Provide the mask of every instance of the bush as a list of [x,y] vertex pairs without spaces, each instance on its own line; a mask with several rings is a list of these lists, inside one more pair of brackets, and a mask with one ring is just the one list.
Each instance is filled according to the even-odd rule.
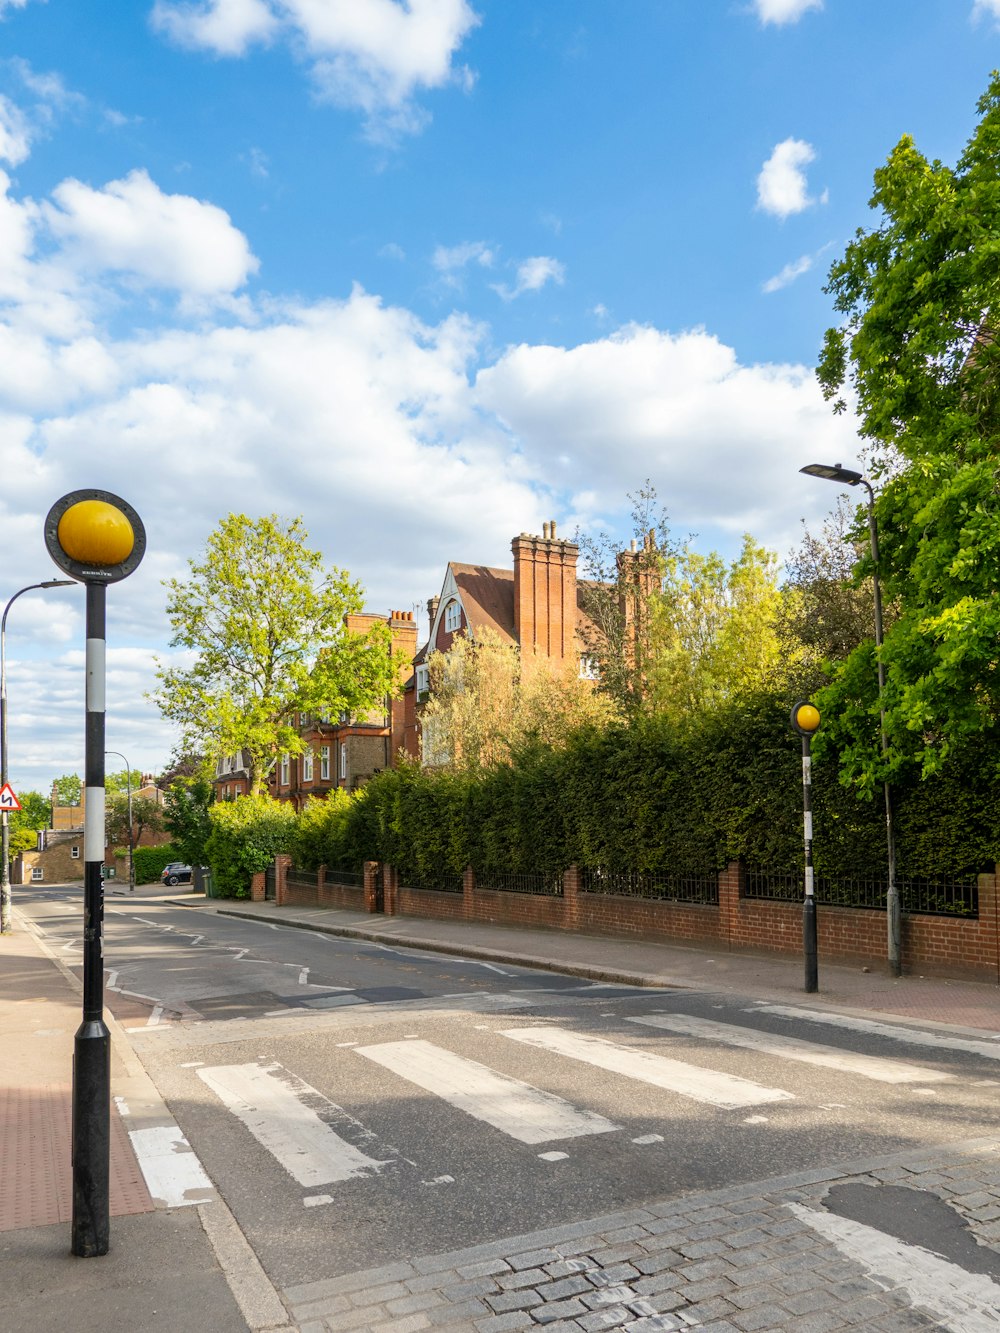
[[244,898],[249,896],[252,875],[267,869],[276,855],[290,850],[296,830],[297,816],[292,806],[265,795],[240,797],[237,801],[216,803],[210,809],[211,831],[205,845],[206,856],[212,869],[216,894],[221,897]]
[[[180,859],[176,849],[171,843],[150,847],[141,846],[134,849],[134,864],[136,883],[141,884],[153,883],[160,879],[163,869],[168,863]],[[127,849],[124,850],[127,864]]]

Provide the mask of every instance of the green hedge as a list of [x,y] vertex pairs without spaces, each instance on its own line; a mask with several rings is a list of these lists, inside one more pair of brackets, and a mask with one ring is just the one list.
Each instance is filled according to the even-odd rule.
[[290,850],[296,830],[297,817],[292,805],[261,795],[242,797],[236,801],[215,803],[210,810],[211,831],[205,845],[206,856],[211,867],[216,895],[220,897],[245,898],[249,896],[252,875],[266,869],[277,854]]
[[[149,847],[141,846],[135,848],[133,853],[136,884],[154,883],[159,880],[165,866],[170,862],[181,859],[172,843]],[[127,849],[125,853],[127,863]]]
[[[557,870],[571,864],[696,873],[720,868],[732,859],[772,871],[795,870],[802,864],[801,741],[790,731],[788,700],[758,697],[680,732],[660,717],[602,731],[580,730],[563,749],[528,745],[507,765],[473,775],[421,771],[412,765],[379,774],[358,794],[312,805],[298,820],[294,840],[297,863],[357,864],[366,859],[389,861],[404,875],[421,876],[432,870]],[[1000,792],[989,745],[959,757],[936,779],[900,781],[893,787],[899,874],[958,876],[992,868],[1000,854]],[[882,790],[866,801],[839,783],[835,755],[813,760],[814,858],[818,873],[881,876],[887,861]]]

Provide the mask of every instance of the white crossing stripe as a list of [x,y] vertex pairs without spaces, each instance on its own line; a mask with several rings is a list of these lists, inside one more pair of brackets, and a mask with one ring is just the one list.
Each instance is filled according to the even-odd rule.
[[511,1039],[596,1066],[617,1074],[674,1092],[697,1101],[729,1109],[793,1099],[793,1094],[783,1090],[763,1086],[746,1079],[693,1065],[615,1043],[605,1039],[571,1032],[555,1027],[507,1029],[500,1034]]
[[337,1135],[315,1108],[327,1109],[340,1121],[350,1120],[346,1112],[327,1100],[322,1094],[277,1065],[248,1064],[197,1069],[197,1074],[297,1182],[304,1186],[317,1186],[368,1174],[387,1164],[373,1159]]
[[562,1099],[422,1040],[407,1040],[355,1048],[356,1052],[442,1099],[458,1109],[526,1144],[542,1143],[619,1130],[618,1126],[596,1113],[579,1109]]
[[629,1018],[632,1022],[762,1053],[824,1067],[890,1084],[942,1082],[952,1080],[953,1075],[900,1061],[851,1052],[791,1037],[769,1033],[686,1015],[667,1015],[663,1014]]
[[843,1254],[862,1266],[882,1289],[905,1293],[913,1304],[932,1312],[941,1322],[935,1326],[957,1333],[995,1333],[1000,1324],[1000,1286],[984,1275],[971,1273],[924,1248],[904,1243],[876,1229],[826,1211],[820,1212],[795,1203],[784,1205],[796,1216],[828,1240]]
[[951,1051],[960,1051],[984,1056],[989,1059],[1000,1060],[1000,1041],[979,1040],[932,1033],[851,1016],[788,1006],[761,1003],[746,1012],[760,1012],[858,1031],[891,1039],[895,1041]]

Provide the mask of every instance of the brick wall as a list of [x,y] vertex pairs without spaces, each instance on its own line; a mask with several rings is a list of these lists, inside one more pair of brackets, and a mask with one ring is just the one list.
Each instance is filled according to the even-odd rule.
[[[400,883],[396,870],[370,863],[365,872],[370,881],[368,897],[362,889],[323,885],[318,889],[285,888],[279,902],[374,910],[374,879],[381,871],[386,914],[581,931],[590,934],[695,945],[709,944],[732,951],[802,956],[802,905],[742,897],[743,867],[734,862],[719,874],[719,905],[689,904],[583,892],[575,866],[564,872],[562,897],[478,889],[471,868],[465,872],[462,894],[415,889]],[[902,929],[903,971],[1000,982],[1000,931],[997,874],[979,876],[979,918],[975,919],[904,915]],[[884,911],[819,906],[816,912],[819,961],[886,966],[886,919]],[[284,885],[283,868],[279,866],[279,884]]]

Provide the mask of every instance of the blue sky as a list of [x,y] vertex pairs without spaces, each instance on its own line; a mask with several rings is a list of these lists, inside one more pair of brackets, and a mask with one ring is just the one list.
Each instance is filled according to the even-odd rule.
[[[408,608],[437,591],[448,559],[509,564],[509,538],[554,516],[562,533],[604,527],[625,535],[626,493],[651,478],[678,533],[730,554],[746,529],[785,556],[806,520],[816,525],[837,494],[796,474],[803,462],[858,458],[853,426],[823,405],[811,371],[832,312],[822,288],[829,265],[869,215],[872,174],[904,132],[927,154],[953,163],[975,126],[975,104],[1000,56],[1000,0],[383,0],[142,0],[112,9],[97,0],[0,0],[0,496],[5,558],[0,600],[51,572],[40,533],[50,503],[75,487],[102,486],[124,495],[145,518],[150,550],[142,569],[110,595],[110,743],[146,770],[163,766],[173,739],[146,699],[154,654],[168,651],[161,579],[180,574],[225,512],[303,514],[314,544],[364,582],[373,609]],[[73,591],[22,598],[9,618],[10,755],[15,785],[37,787],[82,765],[82,595]]]

